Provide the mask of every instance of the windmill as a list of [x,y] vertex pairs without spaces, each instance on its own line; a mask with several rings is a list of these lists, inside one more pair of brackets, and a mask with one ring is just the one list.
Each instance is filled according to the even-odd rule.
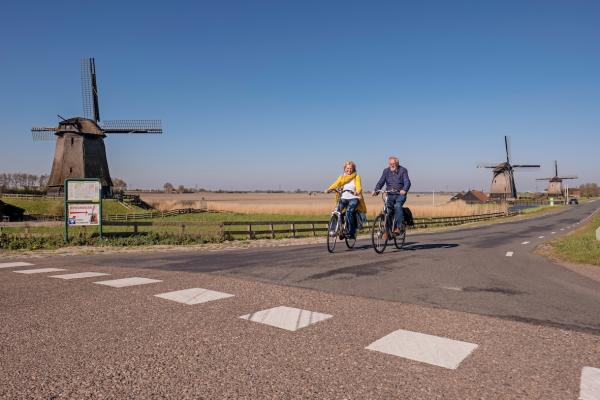
[[111,193],[112,182],[109,171],[104,140],[108,134],[162,134],[161,120],[116,120],[100,122],[100,113],[99,109],[95,62],[94,58],[83,58],[81,64],[81,81],[83,105],[83,117],[76,117],[65,119],[59,115],[60,120],[57,127],[33,127],[31,130],[34,140],[52,140],[56,137],[55,153],[51,172],[48,182],[48,192],[55,194],[63,192],[65,178],[96,178],[101,180],[103,195]]
[[548,195],[560,196],[564,196],[563,180],[579,179],[575,176],[559,177],[558,170],[558,164],[556,159],[554,163],[555,167],[555,173],[554,177],[550,178],[540,178],[536,180],[541,181],[549,181],[547,192]]
[[533,168],[540,168],[540,165],[527,165],[523,164],[519,165],[511,165],[511,146],[509,137],[505,135],[505,141],[506,161],[498,164],[482,164],[478,165],[478,168],[485,168],[492,169],[493,175],[490,192],[490,199],[500,199],[517,198],[517,193],[514,176],[514,169]]

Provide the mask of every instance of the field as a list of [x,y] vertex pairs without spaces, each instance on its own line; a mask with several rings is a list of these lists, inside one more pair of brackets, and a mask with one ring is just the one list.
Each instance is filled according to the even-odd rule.
[[[201,208],[205,206],[211,211],[232,212],[249,215],[254,214],[298,215],[311,216],[327,216],[334,206],[334,195],[319,193],[314,194],[300,193],[224,193],[202,192],[200,193],[182,194],[140,193],[142,199],[153,207],[160,210],[169,210],[181,208]],[[470,205],[460,202],[449,202],[451,194],[436,194],[435,201],[431,193],[410,193],[406,205],[412,209],[415,217],[452,216],[462,216],[505,211],[504,207],[497,205]],[[372,217],[381,211],[383,203],[380,197],[373,197],[368,194],[365,198],[369,216]]]
[[[21,198],[7,197],[0,196],[0,200],[8,204],[25,209],[25,215],[33,215],[62,216],[64,209],[64,202],[62,199],[50,198]],[[111,214],[117,214],[143,212],[143,209],[133,206],[127,208],[120,203],[114,200],[105,200],[103,203],[103,211],[104,215]]]
[[584,227],[552,243],[555,253],[561,258],[570,262],[596,265],[600,266],[600,242],[596,240],[596,231],[600,226],[600,213],[597,213]]

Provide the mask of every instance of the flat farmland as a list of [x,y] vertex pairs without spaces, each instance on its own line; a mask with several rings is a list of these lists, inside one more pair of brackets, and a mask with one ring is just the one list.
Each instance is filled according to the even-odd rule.
[[[167,210],[182,208],[200,208],[207,207],[210,211],[233,212],[247,214],[276,214],[299,215],[328,215],[334,206],[334,195],[321,193],[228,193],[201,192],[197,193],[139,193],[142,199],[156,209]],[[406,205],[411,208],[416,217],[473,215],[484,213],[503,211],[503,207],[496,205],[468,205],[461,202],[450,202],[451,194],[435,194],[435,201],[431,193],[410,193]],[[381,210],[383,204],[380,196],[374,197],[368,194],[365,198],[369,215],[373,216]]]

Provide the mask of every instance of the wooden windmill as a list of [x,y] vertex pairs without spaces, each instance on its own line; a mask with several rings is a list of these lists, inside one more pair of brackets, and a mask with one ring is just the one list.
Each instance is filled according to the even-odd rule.
[[576,176],[559,177],[558,170],[558,164],[556,159],[554,163],[555,167],[555,173],[554,177],[550,178],[540,178],[536,180],[543,181],[550,181],[547,190],[547,195],[558,196],[563,196],[565,192],[565,188],[563,186],[563,180],[567,180],[578,179],[578,177]]
[[75,117],[67,119],[61,118],[57,127],[35,127],[31,129],[34,140],[52,140],[56,138],[55,153],[51,172],[48,183],[48,192],[52,194],[62,193],[64,189],[64,181],[68,178],[95,178],[100,179],[104,195],[111,193],[112,182],[109,171],[104,141],[108,134],[162,134],[161,120],[117,120],[100,122],[100,113],[99,109],[95,62],[94,58],[84,58],[81,64],[81,79],[83,103],[83,117]]
[[540,165],[529,165],[525,164],[513,165],[511,162],[511,151],[510,138],[505,135],[505,141],[506,161],[498,164],[482,164],[478,165],[478,168],[485,168],[492,169],[493,175],[490,192],[490,199],[500,200],[515,199],[518,197],[515,183],[514,172],[515,169],[533,168],[540,168]]

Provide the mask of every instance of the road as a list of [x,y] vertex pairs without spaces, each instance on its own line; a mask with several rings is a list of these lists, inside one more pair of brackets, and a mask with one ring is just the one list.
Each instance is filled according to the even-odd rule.
[[[86,398],[179,398],[468,399],[600,399],[600,274],[593,270],[585,275],[534,254],[536,246],[574,229],[600,205],[592,202],[559,213],[531,219],[431,234],[409,234],[406,249],[377,255],[364,240],[353,251],[340,247],[335,254],[327,253],[324,244],[214,251],[156,252],[68,256],[0,260],[0,397],[5,398],[75,399]],[[146,279],[130,286],[114,287],[96,282],[136,277]],[[64,280],[52,276],[84,272],[106,273],[102,276],[76,275]]]

